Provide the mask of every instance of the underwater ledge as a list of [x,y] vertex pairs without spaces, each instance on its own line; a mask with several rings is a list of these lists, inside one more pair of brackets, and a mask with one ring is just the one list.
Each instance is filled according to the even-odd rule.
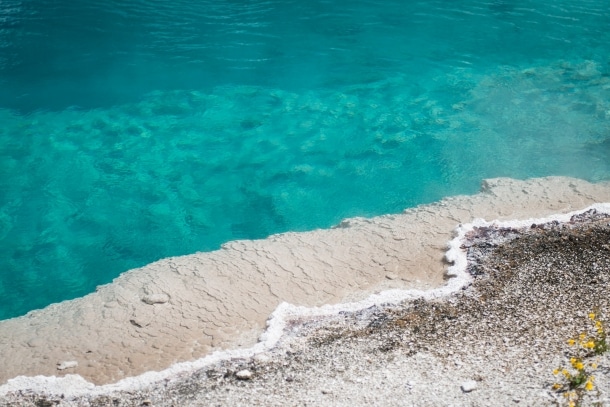
[[[477,195],[448,197],[436,203],[416,207],[399,214],[345,220],[332,229],[274,235],[262,240],[229,242],[217,251],[164,259],[141,268],[128,271],[95,292],[79,299],[62,302],[17,318],[0,322],[1,363],[0,394],[26,389],[37,389],[51,393],[73,396],[139,388],[228,359],[249,357],[272,350],[284,334],[287,321],[365,308],[382,303],[397,303],[408,298],[444,296],[465,284],[463,257],[446,252],[447,242],[451,242],[458,224],[470,224],[477,218],[531,222],[531,218],[542,218],[558,213],[553,219],[567,219],[565,214],[599,202],[610,202],[610,182],[591,183],[573,178],[550,177],[522,181],[505,178],[485,180]],[[454,264],[448,270],[445,257]]]

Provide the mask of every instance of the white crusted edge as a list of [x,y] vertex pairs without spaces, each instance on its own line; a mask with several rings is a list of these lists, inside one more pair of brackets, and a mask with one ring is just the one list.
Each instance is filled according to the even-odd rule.
[[62,377],[50,376],[17,376],[0,387],[0,395],[21,390],[25,390],[52,395],[62,395],[66,397],[75,397],[87,394],[92,395],[105,394],[123,390],[132,390],[141,389],[163,380],[170,380],[224,360],[240,358],[248,358],[273,348],[281,338],[289,321],[303,317],[308,318],[332,315],[344,311],[356,311],[380,304],[396,304],[405,300],[420,298],[427,299],[435,299],[448,296],[470,283],[471,277],[466,271],[467,262],[466,253],[460,248],[465,235],[476,227],[492,226],[518,228],[527,227],[534,223],[538,224],[555,221],[568,222],[572,216],[594,209],[602,213],[610,214],[610,203],[598,203],[578,211],[562,214],[557,214],[544,218],[533,218],[522,220],[501,221],[497,220],[489,222],[482,219],[476,219],[471,223],[458,225],[455,230],[456,237],[448,243],[448,250],[444,258],[453,265],[448,267],[447,274],[452,277],[444,286],[429,290],[402,290],[394,289],[371,295],[362,301],[315,307],[296,306],[285,302],[281,303],[270,316],[267,322],[267,328],[256,345],[248,349],[219,351],[195,361],[178,363],[162,371],[151,371],[137,376],[126,378],[115,383],[97,386],[87,381],[79,375],[71,374]]

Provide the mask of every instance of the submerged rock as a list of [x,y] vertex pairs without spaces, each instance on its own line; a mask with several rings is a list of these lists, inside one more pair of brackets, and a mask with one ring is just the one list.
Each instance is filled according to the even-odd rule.
[[63,361],[65,362],[58,363],[57,368],[59,370],[63,370],[71,368],[74,368],[78,366],[78,362],[76,361]]

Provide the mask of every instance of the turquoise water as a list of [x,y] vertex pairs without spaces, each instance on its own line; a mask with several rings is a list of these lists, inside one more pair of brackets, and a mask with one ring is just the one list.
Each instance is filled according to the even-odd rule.
[[133,1],[129,3],[1,0],[0,11],[0,319],[14,317],[55,302],[83,295],[127,270],[165,257],[215,249],[228,240],[261,238],[273,233],[333,226],[343,218],[396,212],[449,195],[477,192],[481,179],[502,176],[521,178],[564,174],[594,181],[610,178],[610,13],[607,1],[402,1],[396,0],[372,1]]

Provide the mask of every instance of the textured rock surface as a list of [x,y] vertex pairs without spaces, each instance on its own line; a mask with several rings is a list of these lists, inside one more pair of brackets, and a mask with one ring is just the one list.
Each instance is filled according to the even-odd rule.
[[[442,285],[445,266],[443,259],[445,246],[457,224],[471,221],[474,217],[507,219],[536,217],[582,208],[594,202],[610,201],[610,183],[593,184],[568,178],[548,178],[523,181],[497,179],[485,181],[481,194],[449,198],[438,203],[407,210],[402,214],[365,219],[349,219],[333,229],[275,235],[264,240],[229,242],[219,251],[165,259],[123,274],[112,283],[83,298],[54,305],[19,318],[0,322],[0,383],[18,375],[59,375],[75,373],[97,384],[112,382],[147,371],[163,369],[176,362],[197,359],[217,349],[251,346],[263,331],[267,317],[283,301],[301,305],[314,306],[364,298],[370,293],[389,288],[428,288]],[[56,361],[78,361],[76,368],[58,371]]]

